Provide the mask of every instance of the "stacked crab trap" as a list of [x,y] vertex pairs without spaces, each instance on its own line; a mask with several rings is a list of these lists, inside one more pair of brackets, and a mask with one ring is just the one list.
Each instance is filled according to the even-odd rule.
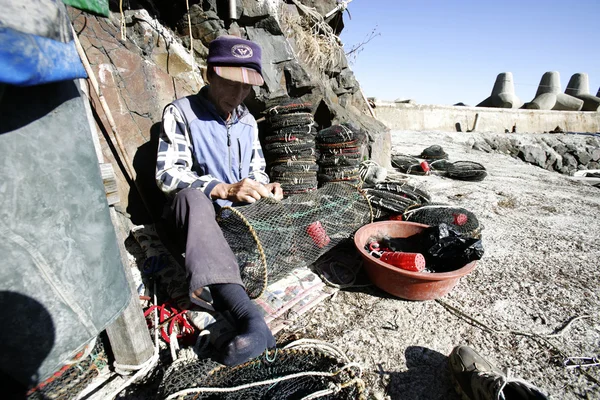
[[365,133],[358,129],[346,124],[334,125],[319,131],[316,137],[316,143],[320,156],[318,160],[319,167],[318,180],[320,186],[330,182],[344,182],[354,184],[361,183],[360,170],[359,166],[362,160],[362,151],[366,138]]
[[267,163],[267,167],[271,180],[280,183],[285,197],[295,194],[311,192],[317,189],[317,174],[318,166],[316,162],[315,139],[316,130],[311,112],[312,104],[293,99],[272,107],[266,111],[268,127],[264,139],[264,149]]

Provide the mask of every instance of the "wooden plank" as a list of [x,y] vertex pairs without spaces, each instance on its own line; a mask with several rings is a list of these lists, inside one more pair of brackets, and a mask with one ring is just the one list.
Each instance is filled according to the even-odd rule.
[[131,291],[131,300],[129,305],[119,317],[106,329],[115,359],[116,363],[123,365],[140,365],[147,361],[152,357],[154,350],[151,338],[142,309],[126,255],[127,254],[124,246],[124,242],[128,232],[122,219],[112,206],[110,208],[111,218],[115,227],[116,234],[123,263]]
[[100,166],[101,175],[105,189],[106,196],[109,205],[117,204],[120,200],[118,191],[118,187],[115,173],[112,164],[108,163],[101,163]]

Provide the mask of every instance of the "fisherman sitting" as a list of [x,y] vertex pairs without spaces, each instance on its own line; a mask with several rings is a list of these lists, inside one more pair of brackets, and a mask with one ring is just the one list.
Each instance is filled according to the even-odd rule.
[[237,365],[275,346],[275,340],[258,309],[249,298],[243,286],[237,261],[215,219],[215,208],[234,203],[252,203],[264,197],[283,198],[283,193],[278,183],[270,183],[268,175],[264,171],[265,163],[258,136],[257,123],[243,102],[254,85],[260,86],[264,83],[261,64],[261,48],[253,42],[225,34],[210,42],[207,63],[207,79],[209,83],[196,94],[179,99],[165,107],[157,155],[156,178],[158,186],[171,199],[170,218],[175,224],[181,242],[185,247],[185,266],[190,278],[190,296],[198,296],[206,286],[210,289],[215,310],[230,312],[235,321],[238,334],[220,349],[220,362],[227,365]]

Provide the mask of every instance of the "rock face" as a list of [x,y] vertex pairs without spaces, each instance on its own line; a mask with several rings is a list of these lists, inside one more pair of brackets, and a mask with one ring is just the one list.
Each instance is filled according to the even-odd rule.
[[[273,0],[238,0],[235,12],[236,20],[229,20],[228,2],[204,0],[191,5],[188,12],[184,4],[167,2],[144,8],[147,2],[130,2],[130,8],[121,15],[116,8],[109,18],[98,17],[70,8],[69,14],[107,101],[128,155],[132,159],[137,173],[136,183],[150,191],[154,179],[146,170],[154,170],[155,141],[164,106],[174,99],[197,92],[204,82],[201,76],[207,53],[208,42],[222,34],[236,34],[259,43],[263,49],[263,66],[265,85],[255,89],[246,101],[247,106],[258,120],[265,108],[287,97],[298,97],[313,104],[313,112],[319,129],[345,122],[353,123],[368,132],[370,158],[382,165],[390,166],[391,137],[388,128],[373,117],[370,109],[350,68],[338,38],[322,17],[338,4],[332,0],[286,3]],[[111,159],[111,145],[104,143],[104,156]],[[103,112],[97,112],[104,128],[109,126]],[[127,199],[127,193],[120,193],[121,199]],[[194,58],[190,56],[189,48],[193,48]],[[313,29],[323,34],[319,35],[312,34]]]
[[545,169],[566,174],[571,174],[577,170],[600,169],[600,139],[596,136],[549,134],[537,134],[532,136],[516,136],[512,135],[500,136],[500,135],[485,137],[483,141],[473,142],[473,149],[490,153],[495,152],[504,153]]

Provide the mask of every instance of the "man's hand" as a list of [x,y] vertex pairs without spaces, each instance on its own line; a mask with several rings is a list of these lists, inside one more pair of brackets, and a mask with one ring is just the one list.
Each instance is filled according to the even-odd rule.
[[253,203],[263,197],[273,197],[278,200],[279,200],[284,196],[279,183],[272,183],[264,185],[246,177],[245,179],[233,184],[220,183],[214,187],[210,195],[213,200],[218,199],[225,199],[235,203],[242,202],[249,203]]
[[283,192],[279,183],[270,183],[266,185],[265,186],[269,191],[272,195],[274,199],[280,201],[283,197]]

